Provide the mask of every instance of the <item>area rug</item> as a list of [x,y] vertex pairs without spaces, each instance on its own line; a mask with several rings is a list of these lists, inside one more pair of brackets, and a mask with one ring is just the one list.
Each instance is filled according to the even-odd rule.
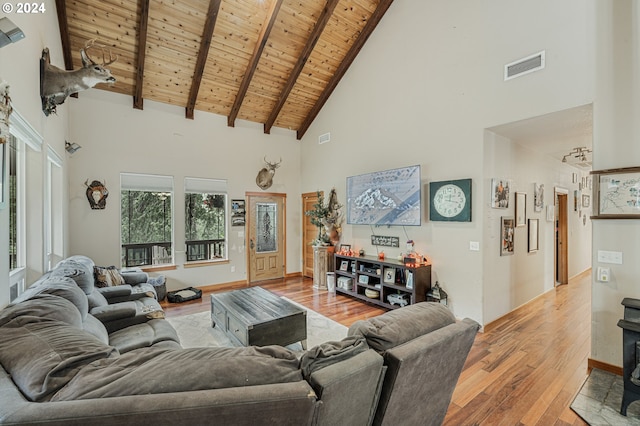
[[623,391],[623,380],[621,376],[597,369],[593,369],[577,395],[571,405],[571,409],[575,412],[586,422],[592,426],[609,426],[636,425],[640,426],[640,402],[633,402],[628,408],[626,417],[619,414]]
[[[166,318],[176,330],[180,339],[182,346],[186,348],[195,347],[200,347],[223,346],[227,347],[238,346],[218,327],[211,328],[211,315],[209,311],[176,317],[172,317]],[[348,328],[316,312],[294,302],[290,302],[306,310],[307,312],[307,347],[311,348],[321,343],[340,340],[346,336]],[[288,346],[289,349],[296,351],[302,350],[302,346],[299,342]]]

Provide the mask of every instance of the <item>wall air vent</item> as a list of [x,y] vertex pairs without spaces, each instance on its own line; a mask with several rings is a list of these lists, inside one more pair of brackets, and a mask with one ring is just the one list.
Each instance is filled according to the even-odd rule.
[[321,135],[318,137],[318,144],[322,144],[326,143],[330,141],[330,133],[326,133]]
[[505,65],[504,68],[504,79],[505,81],[528,74],[532,72],[540,70],[545,67],[545,51],[541,51],[533,55],[526,57]]

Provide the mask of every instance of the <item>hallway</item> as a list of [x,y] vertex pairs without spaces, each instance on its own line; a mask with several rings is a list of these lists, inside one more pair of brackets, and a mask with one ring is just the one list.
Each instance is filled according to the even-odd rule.
[[569,406],[587,376],[587,362],[590,351],[590,333],[591,269],[569,280],[569,285],[563,285],[542,295],[492,324],[487,332],[478,334],[457,386],[444,424],[448,426],[473,425],[587,425],[584,421],[571,410]]

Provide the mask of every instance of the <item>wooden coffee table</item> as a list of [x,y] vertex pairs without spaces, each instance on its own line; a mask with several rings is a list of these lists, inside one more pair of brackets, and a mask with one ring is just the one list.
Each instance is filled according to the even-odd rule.
[[302,309],[282,298],[260,287],[251,287],[244,289],[231,291],[211,295],[211,313],[212,327],[219,326],[233,341],[245,346],[252,346],[279,345],[284,346],[301,341],[303,349],[307,348],[306,310]]

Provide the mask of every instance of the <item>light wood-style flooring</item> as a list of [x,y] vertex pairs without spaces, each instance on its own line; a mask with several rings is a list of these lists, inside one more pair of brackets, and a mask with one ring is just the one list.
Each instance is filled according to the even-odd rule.
[[[453,396],[444,425],[449,426],[476,425],[565,425],[587,425],[569,407],[587,376],[587,361],[590,349],[590,325],[591,275],[589,270],[572,279],[569,283],[546,293],[490,325],[486,332],[478,334]],[[374,317],[384,312],[381,308],[347,297],[313,289],[311,280],[304,278],[288,278],[259,284],[264,288],[303,305],[346,326],[358,320]],[[201,300],[179,304],[162,303],[168,317],[210,310],[210,293],[248,287],[244,283],[206,287]]]

